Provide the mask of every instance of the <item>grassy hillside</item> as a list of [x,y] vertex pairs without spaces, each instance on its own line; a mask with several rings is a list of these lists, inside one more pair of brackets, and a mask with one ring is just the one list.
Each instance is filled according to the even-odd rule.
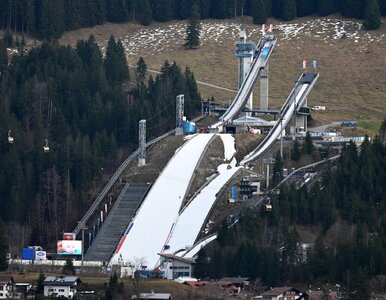
[[[309,105],[326,105],[327,111],[315,113],[314,117],[322,123],[345,120],[357,120],[361,126],[373,133],[377,131],[380,121],[385,117],[386,107],[386,88],[383,71],[386,67],[386,50],[385,24],[377,31],[365,31],[358,20],[343,19],[338,16],[323,18],[303,18],[287,23],[270,20],[278,38],[278,43],[270,64],[270,106],[275,107],[281,106],[301,72],[302,60],[317,59],[320,78],[309,98]],[[194,72],[197,80],[232,89],[237,89],[237,61],[234,55],[235,45],[240,29],[246,29],[249,40],[256,41],[261,37],[260,26],[252,24],[250,19],[222,20],[206,20],[202,22],[201,48],[193,50],[185,50],[182,46],[185,36],[185,22],[160,23],[145,27],[135,24],[107,24],[64,34],[59,42],[63,44],[75,45],[77,39],[85,39],[91,34],[95,35],[102,48],[106,46],[107,39],[112,34],[123,41],[130,64],[135,65],[140,56],[144,57],[149,69],[158,70],[165,60],[174,61],[183,66],[188,65]],[[219,101],[226,103],[234,97],[235,93],[206,86],[200,84],[201,96],[205,98],[213,96]]]

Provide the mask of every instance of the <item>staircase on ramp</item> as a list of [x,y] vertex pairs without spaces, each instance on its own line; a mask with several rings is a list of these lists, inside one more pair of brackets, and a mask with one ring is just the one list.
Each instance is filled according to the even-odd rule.
[[137,209],[140,205],[145,197],[151,185],[149,183],[141,184],[127,183],[123,189],[113,207],[99,231],[90,247],[85,255],[85,260],[94,261],[108,261],[112,255],[119,240],[129,223]]

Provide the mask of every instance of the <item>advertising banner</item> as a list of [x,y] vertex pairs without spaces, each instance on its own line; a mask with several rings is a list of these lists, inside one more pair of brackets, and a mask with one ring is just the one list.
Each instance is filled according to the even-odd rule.
[[63,240],[75,240],[75,238],[76,238],[74,233],[64,233],[63,236]]
[[47,256],[46,251],[36,251],[35,254],[35,260],[47,260]]
[[22,259],[27,260],[33,260],[35,257],[35,250],[32,248],[23,248],[22,257]]
[[60,255],[81,255],[82,253],[82,241],[78,240],[59,240],[57,243],[57,254]]

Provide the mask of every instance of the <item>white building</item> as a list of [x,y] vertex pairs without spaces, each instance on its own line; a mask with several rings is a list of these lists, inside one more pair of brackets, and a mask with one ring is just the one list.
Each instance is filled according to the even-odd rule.
[[161,269],[165,271],[165,278],[170,280],[175,279],[182,277],[191,278],[193,275],[193,269],[192,265],[194,264],[194,259],[181,257],[172,254],[168,254],[162,253],[164,254],[159,254],[161,257]]
[[14,280],[12,276],[4,275],[2,276],[0,276],[0,299],[7,299],[12,298],[14,286]]
[[79,281],[78,277],[74,276],[61,276],[59,277],[48,277],[44,280],[43,284],[44,288],[44,296],[47,297],[59,297],[63,296],[67,298],[72,299],[76,293],[76,287],[80,281]]
[[290,287],[275,287],[265,292],[261,295],[263,300],[301,300],[308,299],[308,297],[305,293],[301,293],[300,290]]

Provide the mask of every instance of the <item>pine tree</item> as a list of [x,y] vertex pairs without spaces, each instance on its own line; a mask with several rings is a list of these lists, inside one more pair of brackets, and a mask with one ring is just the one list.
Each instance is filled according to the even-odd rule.
[[281,4],[282,0],[272,0],[271,11],[272,16],[277,18],[281,18],[282,6]]
[[64,31],[65,28],[63,14],[64,16],[63,2],[59,0],[42,0],[38,8],[39,12],[39,17],[37,21],[38,30],[42,38],[49,40],[59,38]]
[[182,20],[187,19],[189,16],[189,5],[190,1],[186,0],[177,0],[175,4],[175,5],[177,8],[177,17]]
[[334,0],[318,0],[317,5],[317,11],[320,16],[325,16],[330,15],[330,14],[335,12],[337,8],[336,5],[336,1]]
[[272,0],[265,0],[264,3],[266,12],[267,18],[271,16],[272,16]]
[[210,17],[210,3],[211,5],[210,1],[204,0],[200,0],[200,10],[202,19],[205,19]]
[[253,23],[258,24],[264,24],[267,20],[267,10],[265,6],[265,0],[257,0],[252,3],[252,9]]
[[170,0],[153,0],[152,2],[151,0],[152,6],[153,16],[154,20],[161,22],[169,21],[173,16],[172,15],[172,1]]
[[[82,11],[81,2],[74,0],[68,0],[70,1],[65,1],[63,4],[63,8],[64,22],[66,30],[72,30],[81,26],[87,24],[82,22],[88,19],[83,20],[82,17]],[[85,0],[84,3],[88,3],[90,1]],[[90,8],[88,11],[90,12]]]
[[294,0],[285,0],[281,1],[281,18],[284,20],[292,20],[297,17],[296,1]]
[[344,16],[349,17],[357,18],[359,19],[363,17],[364,10],[365,8],[364,4],[364,0],[343,0],[341,6],[341,12]]
[[208,267],[207,269],[208,263],[208,257],[205,248],[202,248],[199,252],[197,258],[195,262],[194,273],[194,275],[198,278],[199,278],[203,279],[208,277]]
[[105,62],[106,79],[110,84],[114,85],[122,83],[129,78],[128,66],[123,46],[120,40],[116,42],[114,37],[112,35],[108,42],[106,53]]
[[297,16],[300,17],[309,15],[313,14],[316,10],[316,4],[317,4],[315,0],[296,0],[297,8]]
[[197,3],[196,1],[192,6],[191,15],[186,31],[187,35],[186,40],[186,44],[185,42],[184,46],[189,48],[190,49],[198,47],[200,43],[200,32],[201,28],[200,21],[200,16],[199,7]]
[[379,138],[380,142],[384,144],[385,146],[386,144],[386,119],[384,119],[380,127],[379,132]]
[[137,72],[137,81],[139,82],[143,82],[145,80],[147,71],[147,67],[145,62],[143,58],[141,56],[137,63],[136,74]]
[[386,0],[379,0],[379,2],[381,13],[382,15],[386,15]]
[[152,9],[149,0],[144,0],[141,2],[142,8],[142,13],[140,16],[140,23],[145,26],[147,26],[151,24],[152,20]]
[[7,48],[5,42],[2,40],[0,40],[0,77],[4,74],[8,66],[8,59]]
[[109,283],[107,289],[105,293],[105,299],[108,300],[112,300],[117,299],[118,289],[118,278],[116,273],[114,272],[110,277]]
[[307,131],[303,146],[303,153],[306,154],[311,154],[313,152],[314,148],[312,141],[312,139],[309,131]]
[[364,22],[363,23],[364,27],[368,30],[373,30],[378,29],[381,25],[381,17],[379,5],[377,0],[368,0],[366,7],[365,16]]
[[40,273],[38,278],[37,281],[36,286],[37,286],[36,290],[36,294],[43,294],[44,290],[44,288],[43,283],[45,279],[45,275],[42,273]]
[[270,186],[274,187],[282,180],[283,176],[283,163],[280,154],[280,152],[277,152],[275,158],[275,163],[273,169],[272,181],[272,185]]
[[113,22],[124,22],[128,20],[129,18],[128,12],[125,0],[110,0],[106,2],[107,4],[106,10],[107,14],[107,20]]
[[72,259],[68,258],[66,260],[66,263],[63,268],[62,273],[62,274],[67,275],[74,275],[76,274],[75,269],[73,265]]
[[6,236],[4,230],[4,226],[2,221],[0,218],[0,271],[5,271],[8,267],[8,262],[7,258],[8,250],[8,245],[6,240]]
[[214,1],[211,1],[211,9],[210,7],[211,13],[211,17],[217,18],[220,19],[224,19],[230,16],[228,16],[227,8],[228,10],[227,4],[227,0],[218,0]]
[[293,144],[293,147],[291,151],[291,158],[292,160],[296,161],[300,158],[301,152],[300,154],[299,144],[297,140],[295,140]]

